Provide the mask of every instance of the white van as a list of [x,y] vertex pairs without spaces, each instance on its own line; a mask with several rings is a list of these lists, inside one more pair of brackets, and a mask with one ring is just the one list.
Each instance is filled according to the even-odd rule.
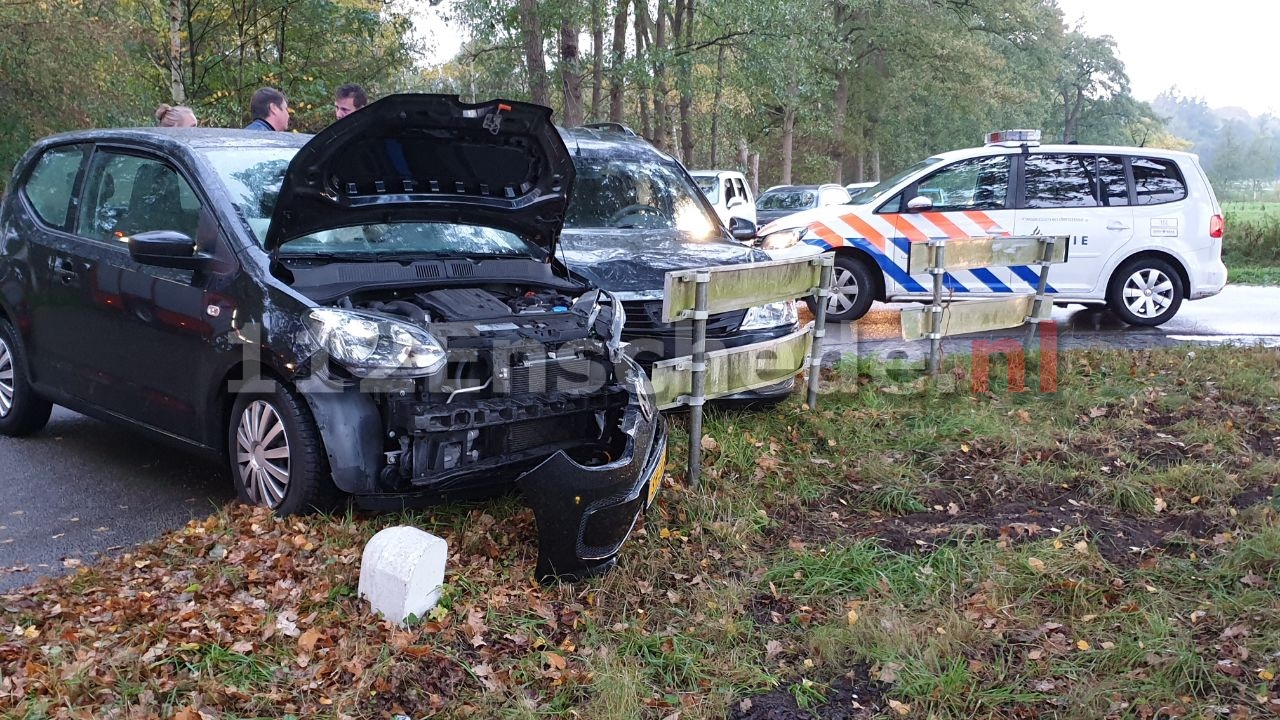
[[[768,224],[759,230],[761,248],[776,258],[825,251],[835,252],[837,292],[828,305],[828,317],[843,322],[863,316],[874,300],[928,299],[932,281],[926,274],[908,275],[908,249],[931,238],[1003,235],[1069,235],[1068,261],[1049,270],[1049,290],[1057,303],[1105,304],[1129,324],[1156,326],[1174,317],[1182,302],[1216,295],[1226,284],[1227,272],[1221,258],[1224,223],[1221,209],[1195,154],[1134,146],[1040,145],[1038,130],[990,133],[986,146],[940,154],[921,161],[866,192],[857,205],[815,209]],[[986,296],[1034,290],[1039,271],[1024,265],[947,273],[944,283],[954,298]]]
[[718,170],[691,170],[690,174],[714,208],[724,226],[729,227],[731,217],[740,217],[756,223],[755,196],[744,175],[738,171]]

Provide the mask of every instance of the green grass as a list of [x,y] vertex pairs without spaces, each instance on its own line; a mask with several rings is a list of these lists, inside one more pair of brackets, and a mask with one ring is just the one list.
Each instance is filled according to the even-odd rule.
[[1227,203],[1223,204],[1226,227],[1223,243],[1223,259],[1229,269],[1229,278],[1232,283],[1270,285],[1280,284],[1280,203],[1252,203]]

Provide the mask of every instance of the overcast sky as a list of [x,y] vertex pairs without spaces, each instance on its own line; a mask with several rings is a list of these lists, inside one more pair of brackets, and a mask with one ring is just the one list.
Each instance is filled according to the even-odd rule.
[[1092,35],[1110,35],[1115,39],[1119,58],[1124,62],[1135,98],[1148,101],[1175,84],[1183,96],[1202,97],[1211,107],[1240,106],[1256,116],[1269,112],[1280,116],[1280,84],[1274,75],[1280,62],[1275,36],[1280,20],[1280,4],[1270,0],[1058,0],[1066,21],[1071,26],[1083,19],[1085,33]]

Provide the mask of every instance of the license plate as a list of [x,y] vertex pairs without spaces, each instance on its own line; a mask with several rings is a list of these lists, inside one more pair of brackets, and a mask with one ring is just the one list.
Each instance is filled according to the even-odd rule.
[[646,504],[646,508],[651,506],[658,492],[665,469],[667,458],[665,447],[663,453],[655,470],[648,480],[648,488]]

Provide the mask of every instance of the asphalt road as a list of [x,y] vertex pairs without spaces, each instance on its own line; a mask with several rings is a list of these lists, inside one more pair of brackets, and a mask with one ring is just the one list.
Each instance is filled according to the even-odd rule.
[[[91,562],[97,553],[114,553],[183,525],[192,517],[204,517],[233,497],[229,474],[220,467],[117,427],[57,408],[49,426],[40,434],[24,439],[0,438],[0,591],[28,584],[40,575],[64,574],[78,562]],[[1061,348],[1096,346],[1139,348],[1198,343],[1242,342],[1280,347],[1280,288],[1232,286],[1213,298],[1184,304],[1175,320],[1159,328],[1129,327],[1105,310],[1070,307],[1055,310],[1058,343]],[[923,358],[929,348],[926,342],[904,343],[900,339],[895,306],[877,306],[852,335],[847,328],[829,329],[828,360],[841,354],[890,355]],[[946,352],[968,352],[970,338],[948,338]],[[992,335],[1020,338],[1021,329]]]
[[90,563],[98,552],[114,553],[184,525],[191,517],[204,517],[234,496],[229,474],[218,466],[123,429],[56,407],[50,423],[40,434],[20,439],[0,437],[0,591],[22,586],[43,575],[58,575],[70,571],[77,562]]

